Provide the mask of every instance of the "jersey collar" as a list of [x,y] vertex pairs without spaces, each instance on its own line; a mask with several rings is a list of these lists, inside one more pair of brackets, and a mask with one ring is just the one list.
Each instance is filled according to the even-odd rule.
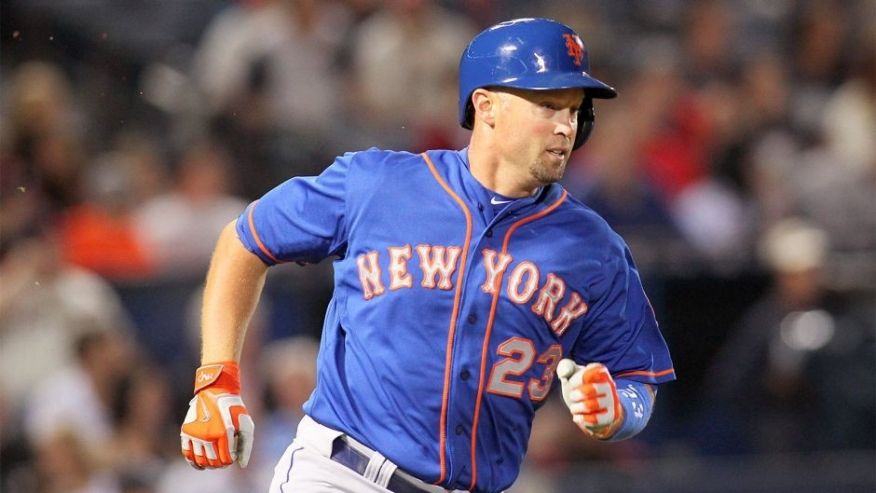
[[[492,208],[490,201],[496,194],[484,186],[473,176],[470,170],[470,164],[468,156],[468,146],[455,152],[458,159],[465,169],[462,175],[466,190],[475,200],[486,208]],[[539,204],[550,203],[557,198],[562,192],[562,186],[556,183],[542,187],[533,195],[529,197],[525,197],[514,200],[509,206],[508,211],[516,211],[534,204]]]

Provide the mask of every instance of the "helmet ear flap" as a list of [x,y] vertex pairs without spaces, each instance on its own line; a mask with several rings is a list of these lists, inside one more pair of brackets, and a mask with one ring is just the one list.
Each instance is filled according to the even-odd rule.
[[595,120],[595,111],[592,100],[592,97],[585,97],[581,107],[579,110],[578,127],[574,144],[573,145],[573,149],[577,149],[583,145],[587,140],[592,132]]
[[466,129],[471,130],[473,129],[474,115],[474,109],[473,105],[471,101],[471,95],[469,95],[468,99],[465,105],[464,115],[461,126]]

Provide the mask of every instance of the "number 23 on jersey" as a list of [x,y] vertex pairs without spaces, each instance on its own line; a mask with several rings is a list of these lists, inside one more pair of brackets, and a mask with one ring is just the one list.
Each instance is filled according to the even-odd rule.
[[[497,355],[504,357],[495,363],[490,373],[487,391],[493,394],[521,399],[524,392],[528,392],[531,401],[542,401],[548,394],[559,362],[562,358],[562,347],[558,344],[554,344],[538,355],[534,343],[526,338],[514,336],[499,344],[497,351]],[[518,378],[530,370],[534,363],[544,367],[540,378]]]

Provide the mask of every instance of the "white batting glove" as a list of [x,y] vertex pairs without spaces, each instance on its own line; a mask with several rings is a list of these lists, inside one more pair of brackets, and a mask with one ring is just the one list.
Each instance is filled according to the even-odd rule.
[[623,408],[618,397],[616,385],[607,368],[602,363],[591,363],[585,366],[580,366],[570,359],[562,359],[557,368],[557,374],[561,382],[563,398],[573,417],[573,420],[584,433],[598,439],[606,439],[611,437],[620,427],[624,420]]

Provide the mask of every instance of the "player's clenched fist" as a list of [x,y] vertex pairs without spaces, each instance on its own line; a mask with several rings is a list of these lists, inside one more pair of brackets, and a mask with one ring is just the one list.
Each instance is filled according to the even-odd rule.
[[607,368],[602,363],[591,363],[583,367],[578,365],[572,359],[562,359],[557,368],[557,374],[561,381],[563,397],[573,416],[573,420],[585,433],[600,439],[608,439],[616,432],[623,422],[623,408],[619,399],[615,383]]
[[196,373],[194,394],[180,432],[182,454],[191,465],[197,469],[226,467],[236,460],[242,468],[247,466],[252,448],[254,424],[240,396],[240,369],[234,361],[201,366]]

